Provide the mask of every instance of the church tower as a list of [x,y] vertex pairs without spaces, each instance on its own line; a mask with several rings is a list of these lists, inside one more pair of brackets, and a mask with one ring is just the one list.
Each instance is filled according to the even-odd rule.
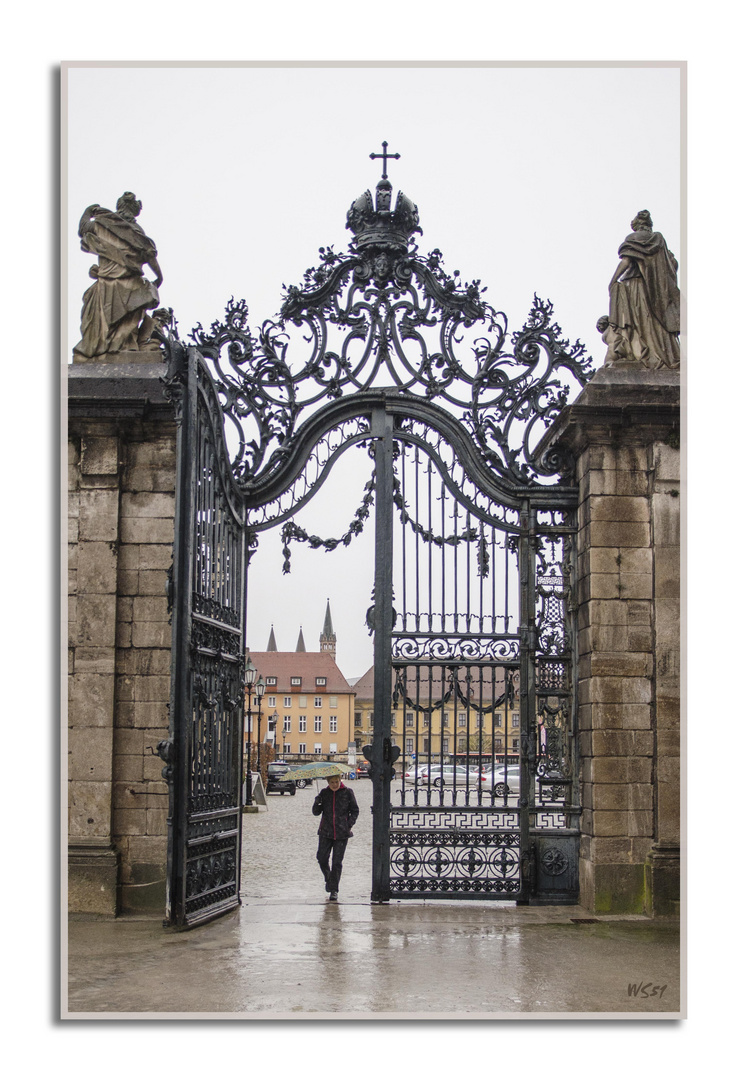
[[336,635],[333,628],[330,609],[329,598],[328,598],[323,630],[320,636],[320,652],[330,652],[334,661],[336,658]]

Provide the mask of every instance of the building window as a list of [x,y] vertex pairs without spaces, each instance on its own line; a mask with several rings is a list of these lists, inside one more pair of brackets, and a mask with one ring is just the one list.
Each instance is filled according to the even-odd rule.
[[337,743],[331,742],[329,745],[329,750],[331,754],[336,754],[338,751]]
[[423,725],[422,725],[424,729],[429,729],[430,727],[430,717],[426,716],[424,716],[423,721]]
[[287,743],[284,742],[283,747],[283,751],[284,755],[290,754],[291,752],[291,744]]
[[307,719],[305,715],[299,717],[299,732],[302,733],[306,732],[307,728]]
[[284,696],[283,703],[284,707],[291,707],[292,705],[292,700],[291,696]]
[[372,724],[373,722],[373,712],[369,712],[368,716],[369,724]]
[[356,748],[357,752],[361,750],[362,744],[362,739],[360,738],[356,738],[355,741]]
[[512,713],[512,728],[518,728],[520,723],[520,718],[518,713]]
[[299,751],[298,749],[299,754],[305,754],[306,752],[306,743],[299,743]]
[[307,695],[299,695],[298,702],[299,707],[307,707]]
[[277,677],[273,676],[269,676],[266,680],[266,686],[277,686]]
[[499,750],[503,750],[503,738],[499,737],[495,740],[495,741],[497,749]]
[[276,707],[276,696],[268,696],[267,701],[267,707],[272,708]]
[[322,751],[322,744],[320,743],[315,743],[314,746],[314,754],[318,754],[321,755]]
[[412,754],[414,751],[414,738],[406,738],[405,743],[406,741],[406,753]]
[[322,715],[314,715],[314,732],[322,732]]
[[465,712],[460,712],[458,715],[458,725],[463,727],[467,725],[467,716]]
[[336,695],[330,695],[329,699],[329,703],[330,707],[337,708],[338,704],[338,700]]
[[283,720],[283,733],[291,732],[291,727],[292,717],[289,715],[284,715]]
[[466,748],[466,739],[463,735],[462,737],[458,737],[457,744],[458,742],[458,752],[465,752]]
[[300,677],[291,677],[290,682],[291,686],[301,686],[302,681]]
[[406,727],[414,727],[414,716],[413,712],[407,712],[406,715]]
[[354,723],[355,727],[362,727],[362,713],[358,712],[354,714]]
[[326,686],[326,677],[317,677],[316,680],[315,684],[318,686]]
[[482,730],[484,726],[484,717],[479,715],[476,719],[476,724],[477,728]]
[[330,727],[329,729],[331,733],[337,733],[337,716],[331,716],[329,720]]
[[318,708],[322,707],[322,697],[316,696],[314,699],[314,707]]
[[443,738],[442,743],[442,750],[445,754],[449,752],[449,738]]
[[425,753],[430,753],[430,737],[425,737],[423,743],[423,749]]
[[512,742],[512,749],[515,750],[519,750],[519,739],[513,739]]

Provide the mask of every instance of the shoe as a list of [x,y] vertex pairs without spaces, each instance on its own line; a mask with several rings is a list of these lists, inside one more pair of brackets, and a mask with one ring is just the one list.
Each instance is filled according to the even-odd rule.
[[338,893],[334,891],[332,891],[329,896],[329,900],[332,901],[337,901],[338,899]]

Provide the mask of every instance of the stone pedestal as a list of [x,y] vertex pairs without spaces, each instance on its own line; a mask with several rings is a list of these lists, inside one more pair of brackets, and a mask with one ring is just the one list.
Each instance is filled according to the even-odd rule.
[[579,900],[592,911],[603,913],[637,912],[664,915],[677,914],[679,862],[679,532],[680,510],[679,459],[679,373],[607,366],[597,372],[575,402],[564,410],[543,441],[570,451],[576,460],[579,489],[578,583],[578,722],[581,765],[582,827]]
[[69,831],[68,900],[71,912],[108,915],[131,910],[164,910],[168,790],[155,751],[159,740],[167,738],[171,640],[166,591],[174,534],[175,420],[158,378],[165,370],[159,354],[150,353],[147,362],[125,362],[119,353],[117,363],[73,363],[68,374],[69,495],[69,690],[67,744],[69,764]]

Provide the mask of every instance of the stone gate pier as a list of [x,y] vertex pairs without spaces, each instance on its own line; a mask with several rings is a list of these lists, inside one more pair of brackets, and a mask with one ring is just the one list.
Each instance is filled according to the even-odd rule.
[[680,704],[679,681],[680,593],[679,371],[623,364],[601,367],[574,402],[563,410],[543,441],[569,452],[575,457],[579,497],[577,588],[579,734],[582,802],[580,870],[580,902],[591,911],[603,913],[643,912],[670,917],[678,913],[680,890]]
[[159,741],[167,738],[171,643],[166,587],[174,537],[175,419],[159,380],[164,368],[159,352],[122,352],[111,358],[88,363],[77,358],[68,370],[69,660],[68,746],[69,771],[68,902],[70,911],[101,916],[142,910],[163,911],[165,893],[168,792],[155,751]]

